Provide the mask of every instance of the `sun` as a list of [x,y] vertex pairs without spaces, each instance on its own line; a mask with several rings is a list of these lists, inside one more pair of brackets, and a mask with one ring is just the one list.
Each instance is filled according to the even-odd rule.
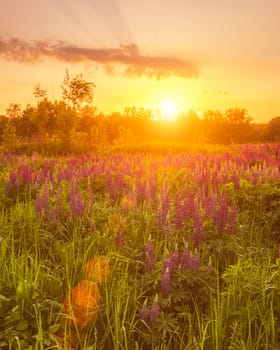
[[177,107],[176,103],[172,100],[165,100],[161,102],[160,106],[161,118],[168,121],[175,121],[177,116]]

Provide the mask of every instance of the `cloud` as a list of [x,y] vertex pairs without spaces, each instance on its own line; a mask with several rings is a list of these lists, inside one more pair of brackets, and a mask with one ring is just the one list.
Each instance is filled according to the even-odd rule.
[[63,62],[70,63],[91,62],[103,65],[108,73],[113,73],[115,67],[120,65],[124,67],[125,74],[132,77],[139,76],[155,77],[159,79],[162,77],[174,76],[186,78],[197,76],[198,72],[197,66],[194,61],[181,59],[182,58],[163,56],[149,56],[141,55],[136,44],[122,45],[116,48],[86,48],[74,46],[61,41],[56,42],[40,41],[29,43],[23,40],[17,38],[5,39],[0,39],[0,57],[5,59],[23,63],[33,63],[42,62],[50,58]]

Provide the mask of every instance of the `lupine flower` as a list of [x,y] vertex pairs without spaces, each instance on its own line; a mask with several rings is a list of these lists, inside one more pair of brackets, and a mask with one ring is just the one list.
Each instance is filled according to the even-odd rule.
[[84,273],[87,280],[90,280],[101,284],[102,283],[107,279],[110,274],[110,269],[108,259],[102,256],[98,257],[99,256],[93,256],[84,266]]
[[150,314],[150,321],[153,322],[158,319],[160,312],[160,310],[158,300],[158,295],[156,294],[155,298],[151,307]]
[[229,216],[227,232],[230,234],[232,234],[236,231],[237,215],[237,211],[236,207],[233,207],[230,212]]
[[169,267],[166,268],[166,269],[162,271],[161,287],[160,290],[163,297],[167,298],[169,295],[171,286],[170,273]]
[[176,193],[175,200],[175,211],[176,215],[175,222],[176,229],[182,229],[185,217],[185,215],[184,204],[183,204],[181,199],[178,193]]
[[71,181],[70,186],[69,199],[70,203],[70,207],[73,217],[82,216],[85,208],[85,205],[83,197],[81,192],[77,190],[76,189],[73,181],[72,183]]
[[191,257],[190,253],[187,242],[182,253],[181,258],[181,262],[180,266],[182,271],[183,271],[187,270],[191,268]]
[[151,236],[150,236],[146,244],[145,251],[145,262],[147,270],[153,270],[155,267],[154,247],[153,242],[151,239]]
[[140,317],[140,319],[141,319],[145,321],[149,320],[150,318],[150,311],[147,305],[147,303],[148,299],[146,298],[141,308],[139,313]]
[[196,255],[194,255],[191,259],[191,269],[194,271],[198,271],[200,266],[200,259],[197,253]]
[[203,227],[203,219],[201,214],[196,210],[195,211],[193,214],[193,230],[192,239],[196,247],[200,245],[202,241]]
[[177,243],[175,247],[173,254],[170,257],[172,269],[172,271],[177,270],[179,266],[179,262],[180,258],[179,259],[179,254],[177,246]]
[[98,310],[98,303],[100,299],[100,295],[98,285],[96,282],[85,280],[81,280],[72,290],[70,294],[66,298],[64,302],[64,313],[66,318],[74,322],[77,326],[82,327],[86,326],[90,322],[97,318]]

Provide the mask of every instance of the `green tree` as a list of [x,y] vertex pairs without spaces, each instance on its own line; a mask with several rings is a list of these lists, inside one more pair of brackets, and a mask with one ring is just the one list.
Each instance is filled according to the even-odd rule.
[[19,118],[22,115],[21,106],[22,105],[18,104],[10,103],[10,104],[6,111],[7,117],[10,119],[15,119]]
[[7,150],[13,150],[16,146],[18,143],[18,138],[16,133],[16,129],[14,125],[12,123],[9,119],[4,128],[2,136],[2,143]]
[[80,111],[85,105],[91,105],[93,101],[95,84],[91,82],[89,82],[84,79],[82,74],[77,75],[72,78],[71,79],[68,70],[66,70],[64,80],[61,86],[62,90],[62,95],[64,100],[69,106],[73,107],[76,111]]
[[47,99],[47,90],[41,89],[40,84],[37,84],[34,89],[34,95],[37,99],[37,103],[38,105],[40,101]]
[[267,141],[278,142],[280,142],[280,116],[272,118],[269,122],[268,122],[266,130],[266,137]]

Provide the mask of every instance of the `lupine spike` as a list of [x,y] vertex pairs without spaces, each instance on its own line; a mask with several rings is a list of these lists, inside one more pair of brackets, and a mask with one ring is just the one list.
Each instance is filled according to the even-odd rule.
[[140,319],[143,319],[141,320],[145,321],[150,319],[150,311],[147,305],[148,299],[146,298],[143,304],[142,305],[142,306],[139,313]]
[[171,281],[170,280],[170,270],[168,266],[166,269],[162,271],[161,287],[160,290],[163,297],[167,298],[169,295],[171,286],[170,285]]
[[151,307],[150,314],[150,321],[153,322],[157,320],[160,314],[160,309],[158,299],[158,294],[156,294],[155,298]]

